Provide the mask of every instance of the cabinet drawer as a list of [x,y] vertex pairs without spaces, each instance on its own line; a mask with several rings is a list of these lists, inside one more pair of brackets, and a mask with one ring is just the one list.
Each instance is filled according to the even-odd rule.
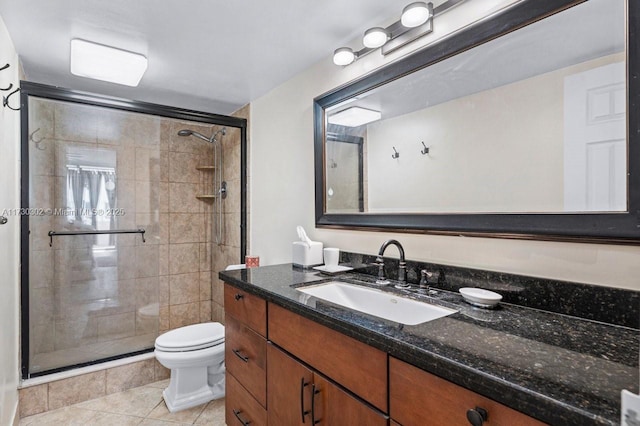
[[227,426],[240,426],[248,424],[252,426],[267,426],[267,412],[242,386],[231,374],[226,374],[226,381],[225,412],[225,418]]
[[225,312],[233,316],[248,326],[262,336],[266,336],[266,301],[254,295],[245,292],[230,285],[225,282],[224,289],[224,302]]
[[485,424],[497,426],[544,425],[541,422],[490,399],[477,394],[397,359],[390,357],[389,362],[389,384],[390,414],[393,419],[404,426],[421,426],[429,424],[458,424],[463,425],[470,424],[467,418],[467,411],[479,407],[487,411],[488,417]]
[[225,322],[225,329],[226,333],[225,342],[225,358],[226,370],[234,376],[254,397],[263,407],[266,407],[266,340],[234,317],[230,315],[226,315]]
[[345,387],[384,412],[388,412],[387,397],[388,379],[387,354],[381,351],[287,310],[276,305],[269,304],[268,322],[269,326],[269,339],[279,346],[303,361],[319,372]]

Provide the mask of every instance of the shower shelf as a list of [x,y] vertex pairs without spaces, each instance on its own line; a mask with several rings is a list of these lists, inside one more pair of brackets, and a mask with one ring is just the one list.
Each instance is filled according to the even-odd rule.
[[203,171],[211,171],[215,170],[215,166],[198,166],[197,165],[196,170]]
[[196,198],[205,201],[212,201],[217,197],[214,195],[205,194],[203,195],[196,195]]

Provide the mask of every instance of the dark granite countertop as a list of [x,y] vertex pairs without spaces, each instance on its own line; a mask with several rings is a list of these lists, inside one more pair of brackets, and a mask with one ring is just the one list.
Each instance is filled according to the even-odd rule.
[[[638,364],[640,341],[638,330],[505,303],[492,310],[477,308],[464,302],[458,293],[438,289],[436,294],[426,295],[414,290],[399,290],[387,285],[384,290],[403,296],[426,301],[458,310],[455,314],[429,322],[412,326],[399,324],[310,297],[296,290],[298,287],[336,278],[286,264],[257,268],[219,272],[222,280],[386,352],[393,356],[552,425],[619,425],[620,413],[620,390],[625,389],[638,393]],[[373,282],[370,275],[352,272],[338,275],[341,280],[368,286]]]

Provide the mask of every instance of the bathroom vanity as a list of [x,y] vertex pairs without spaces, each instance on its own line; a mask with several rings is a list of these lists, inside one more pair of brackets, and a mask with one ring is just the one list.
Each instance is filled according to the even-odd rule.
[[[503,304],[497,310],[482,310],[462,302],[459,294],[442,290],[430,296],[389,288],[384,290],[398,297],[420,299],[458,311],[451,315],[416,325],[404,325],[314,298],[298,290],[302,287],[320,284],[333,278],[287,264],[242,270],[221,272],[219,277],[225,281],[227,387],[226,420],[229,425],[359,424],[374,425],[479,424],[508,425],[567,424],[616,424],[619,419],[619,391],[624,388],[637,392],[638,352],[638,331],[631,328],[605,324],[510,304]],[[338,277],[367,287],[367,274],[349,273]]]

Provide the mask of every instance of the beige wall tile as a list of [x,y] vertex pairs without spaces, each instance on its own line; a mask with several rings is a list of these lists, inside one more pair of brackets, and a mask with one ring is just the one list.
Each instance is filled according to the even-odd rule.
[[209,322],[211,321],[212,311],[212,302],[209,300],[205,301],[201,301],[200,304],[200,322]]
[[224,285],[223,281],[218,279],[216,273],[214,278],[210,284],[211,288],[211,300],[221,305],[223,304],[224,300]]
[[212,243],[200,243],[200,249],[199,253],[200,257],[200,271],[209,271],[211,268],[211,257]]
[[162,213],[169,213],[169,182],[158,182],[159,192],[159,211]]
[[105,395],[106,383],[106,374],[104,370],[49,383],[49,409],[52,410]]
[[224,319],[225,315],[224,308],[223,306],[215,302],[212,302],[212,313],[211,317],[213,322],[219,322],[223,324],[224,324]]
[[200,281],[199,279],[200,285],[200,301],[211,300],[211,296],[212,294],[211,290],[212,272],[210,271],[202,271],[199,273]]
[[159,286],[159,300],[160,306],[165,306],[169,305],[169,276],[160,276],[158,280]]
[[171,213],[169,216],[169,239],[170,243],[176,243],[199,242],[203,239],[204,231],[204,214]]
[[97,318],[86,318],[72,321],[55,321],[55,350],[80,347],[97,341]]
[[160,153],[160,176],[159,178],[161,182],[168,182],[169,180],[169,152],[165,150],[161,150]]
[[116,172],[117,176],[117,179],[134,180],[135,178],[135,147],[131,146],[120,146],[116,148],[117,162],[117,168]]
[[177,274],[195,272],[199,271],[200,266],[199,249],[199,243],[189,243],[185,244],[169,244],[169,274]]
[[187,303],[196,302],[200,301],[200,287],[199,272],[191,273],[176,275],[169,275],[169,297],[170,305],[179,305]]
[[135,247],[136,253],[136,278],[159,276],[159,254],[158,245],[143,245]]
[[199,165],[199,156],[194,154],[175,152],[169,152],[169,182],[178,182],[199,184],[200,180],[200,172],[196,170],[196,166]]
[[136,279],[135,296],[135,301],[137,309],[151,304],[155,304],[159,303],[159,277],[154,277],[140,278]]
[[159,333],[162,333],[170,329],[170,313],[169,306],[161,306],[159,312],[160,312],[159,317]]
[[48,384],[44,384],[25,388],[19,390],[19,414],[20,418],[44,412],[48,410]]
[[98,130],[98,123],[103,110],[100,108],[77,104],[59,102],[54,104],[54,135],[56,139],[74,141],[81,141],[96,142]]
[[160,126],[160,151],[168,151],[172,124],[173,120],[166,118],[160,118],[161,121]]
[[167,216],[163,217],[156,213],[136,213],[136,229],[144,229],[145,231],[144,237],[145,241],[140,237],[136,239],[136,245],[153,244],[161,244],[169,242],[162,240],[162,225],[161,220],[169,221]]
[[54,250],[50,249],[46,250],[32,250],[30,255],[29,270],[29,282],[30,288],[34,288],[49,287],[53,285],[54,277],[53,270],[54,272]]
[[159,246],[158,250],[159,260],[159,275],[163,276],[169,274],[169,244],[164,244]]
[[200,213],[203,211],[202,202],[195,197],[202,192],[200,189],[200,185],[191,183],[177,183],[171,182],[169,185],[169,211],[172,213]]
[[178,305],[170,305],[169,310],[170,329],[173,329],[184,326],[199,323],[199,302],[193,302],[195,303],[190,303]]
[[117,252],[117,276],[119,280],[130,279],[135,278],[137,269],[136,260],[136,247],[122,246],[124,247],[118,247]]
[[51,287],[46,287],[42,288],[30,289],[30,320],[33,324],[37,324],[39,325],[51,323],[54,317],[54,307],[51,301],[54,300],[54,289]]
[[152,383],[155,379],[155,358],[133,363],[122,366],[109,369],[106,370],[106,393],[109,394]]

